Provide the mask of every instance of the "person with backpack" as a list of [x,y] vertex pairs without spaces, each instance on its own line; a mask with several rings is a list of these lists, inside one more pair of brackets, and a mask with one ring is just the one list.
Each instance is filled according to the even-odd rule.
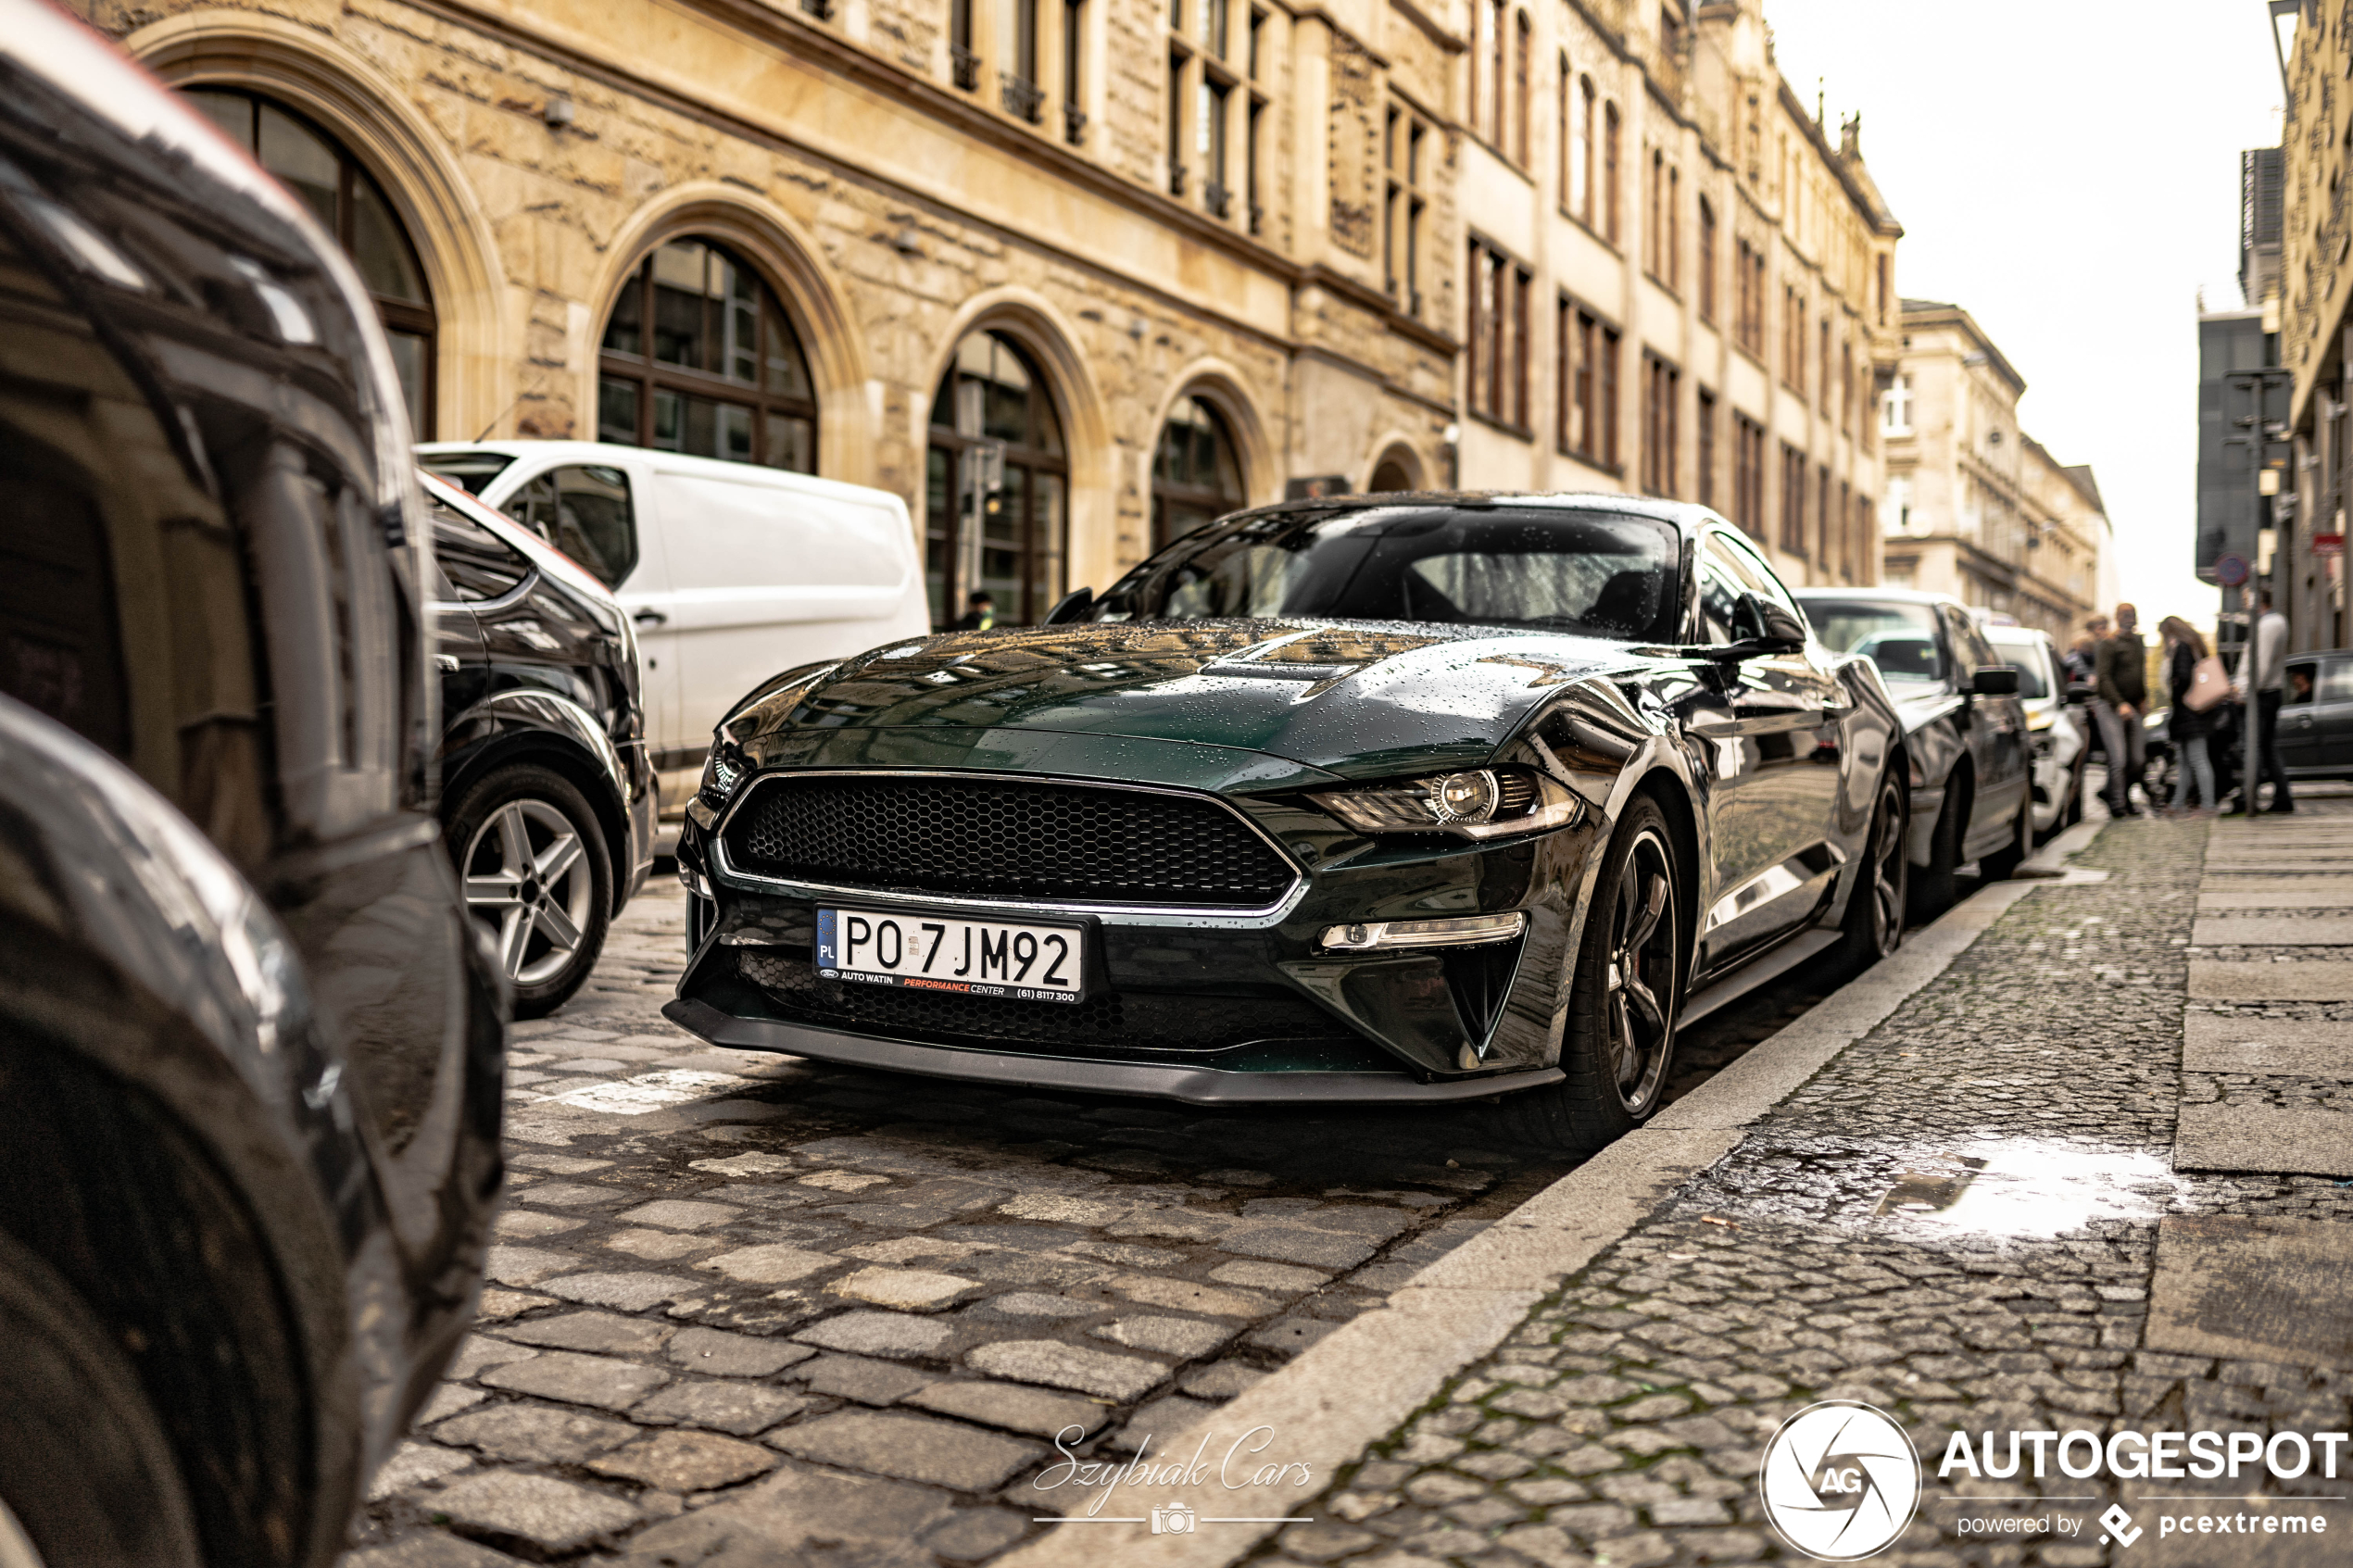
[[2229,690],[2218,660],[2200,681],[2201,669],[2211,658],[2203,636],[2179,616],[2166,616],[2158,627],[2166,651],[2167,682],[2171,703],[2167,731],[2176,751],[2177,777],[2168,816],[2190,815],[2189,799],[2194,782],[2199,802],[2195,814],[2211,816],[2220,809],[2215,775],[2208,746],[2213,728],[2212,709]]

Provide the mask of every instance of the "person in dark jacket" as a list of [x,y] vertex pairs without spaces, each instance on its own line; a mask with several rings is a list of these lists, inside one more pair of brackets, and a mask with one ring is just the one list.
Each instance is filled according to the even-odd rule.
[[2137,607],[2120,602],[2115,611],[2115,632],[2096,646],[2095,676],[2097,696],[2093,706],[2107,757],[2107,798],[2111,816],[2130,817],[2143,814],[2132,802],[2131,788],[2137,784],[2146,797],[2144,717],[2146,705],[2145,647],[2137,631]]
[[2193,684],[2197,664],[2208,656],[2208,647],[2201,634],[2182,618],[2168,616],[2158,623],[2166,650],[2168,688],[2171,701],[2167,729],[2177,756],[2177,778],[2170,809],[2171,814],[2184,814],[2195,780],[2199,814],[2212,815],[2220,806],[2208,743],[2213,728],[2211,714],[2190,708],[2185,699]]

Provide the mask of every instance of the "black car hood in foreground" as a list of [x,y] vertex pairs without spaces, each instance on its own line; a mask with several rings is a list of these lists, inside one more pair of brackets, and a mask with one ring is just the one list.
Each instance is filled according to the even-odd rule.
[[[1007,731],[1179,743],[1265,754],[1340,777],[1370,777],[1485,759],[1564,684],[1635,661],[1638,651],[1621,643],[1503,628],[1303,621],[1189,621],[1076,624],[1013,631],[945,633],[875,650],[811,679],[782,679],[722,726],[757,766],[943,761],[940,730],[1002,735]],[[903,753],[871,733],[915,731]]]

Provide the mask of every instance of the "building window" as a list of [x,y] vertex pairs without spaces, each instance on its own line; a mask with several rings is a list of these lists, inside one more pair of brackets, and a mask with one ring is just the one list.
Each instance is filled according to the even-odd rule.
[[1189,395],[1178,400],[1163,429],[1154,461],[1152,493],[1152,539],[1155,549],[1241,508],[1246,503],[1236,447],[1223,416],[1205,399]]
[[1528,317],[1531,272],[1483,241],[1472,240],[1468,245],[1470,291],[1466,371],[1471,411],[1517,431],[1528,428],[1529,372]]
[[1766,257],[1762,251],[1744,239],[1739,242],[1736,276],[1736,319],[1735,336],[1739,345],[1762,361],[1765,321]]
[[1000,41],[1000,103],[1006,113],[1034,124],[1042,119],[1043,91],[1038,85],[1038,0],[1000,0],[1003,34]]
[[1881,530],[1886,533],[1904,533],[1910,529],[1912,519],[1912,481],[1908,475],[1889,478],[1886,482],[1884,495],[1878,508]]
[[1532,47],[1532,28],[1528,11],[1521,10],[1516,13],[1513,69],[1513,102],[1512,106],[1513,154],[1516,162],[1525,169],[1530,160],[1529,84]]
[[1264,171],[1265,142],[1264,130],[1270,103],[1263,87],[1266,60],[1265,43],[1268,12],[1254,9],[1251,15],[1247,45],[1248,116],[1246,124],[1244,213],[1248,233],[1261,236],[1265,228]]
[[1783,551],[1800,559],[1806,558],[1806,521],[1805,505],[1806,467],[1805,453],[1784,442],[1781,446],[1781,493],[1780,506],[1780,546]]
[[1556,439],[1560,450],[1596,467],[1616,470],[1620,458],[1617,400],[1621,337],[1617,329],[1565,295],[1556,306],[1560,420]]
[[599,358],[598,430],[600,440],[810,472],[816,471],[817,409],[811,373],[798,334],[776,296],[754,270],[718,244],[682,238],[654,249],[620,290],[608,319]]
[[1663,280],[1666,272],[1664,247],[1665,165],[1663,150],[1653,148],[1649,161],[1642,246],[1644,266],[1654,279]]
[[1574,118],[1574,145],[1571,151],[1567,205],[1574,217],[1590,230],[1594,224],[1594,174],[1596,123],[1598,100],[1595,87],[1590,76],[1579,78]]
[[1838,525],[1840,541],[1839,568],[1843,581],[1852,584],[1858,580],[1857,562],[1860,545],[1857,510],[1854,505],[1851,483],[1842,480],[1839,484]]
[[1856,406],[1854,349],[1851,338],[1842,341],[1841,353],[1839,427],[1842,432],[1852,433],[1854,413]]
[[1670,166],[1667,170],[1666,226],[1666,263],[1665,281],[1669,288],[1680,293],[1681,286],[1680,265],[1680,167]]
[[1044,379],[1028,357],[1003,334],[982,331],[964,337],[934,394],[926,459],[926,583],[934,627],[946,628],[963,614],[971,593],[989,593],[1000,624],[1034,624],[1064,594],[1068,463],[1058,417]]
[[1204,70],[1201,89],[1197,150],[1204,173],[1202,185],[1203,206],[1213,216],[1223,219],[1230,215],[1230,192],[1224,180],[1227,168],[1230,87]]
[[1171,47],[1167,72],[1167,174],[1169,194],[1181,198],[1188,190],[1184,112],[1189,52],[1180,47]]
[[1082,144],[1088,117],[1084,109],[1084,66],[1086,51],[1085,0],[1063,0],[1063,48],[1062,56],[1063,136],[1068,144]]
[[1832,410],[1833,383],[1831,359],[1831,324],[1827,316],[1818,324],[1818,343],[1817,358],[1818,411],[1827,419]]
[[1843,519],[1843,512],[1834,513],[1832,503],[1832,475],[1828,464],[1818,466],[1816,475],[1816,533],[1817,558],[1827,572],[1833,565],[1840,555],[1840,543],[1836,530],[1836,520]]
[[1763,492],[1766,438],[1762,425],[1737,411],[1734,416],[1735,433],[1734,507],[1732,521],[1747,535],[1760,541],[1764,538]]
[[[1172,0],[1168,15],[1168,190],[1180,198],[1197,187],[1200,206],[1215,219],[1237,217],[1233,194],[1232,122],[1236,91],[1244,91],[1243,114],[1255,107],[1261,96],[1245,88],[1230,63],[1232,49],[1230,0]],[[1254,51],[1258,41],[1257,15],[1252,13],[1249,44]],[[1245,192],[1255,182],[1254,167],[1244,172]],[[1244,200],[1240,215],[1248,225],[1250,201]],[[1188,3],[1198,26],[1188,30]],[[1245,143],[1256,125],[1245,123]],[[1246,147],[1254,166],[1255,150]]]
[[1869,496],[1858,494],[1855,497],[1853,520],[1853,537],[1855,541],[1855,560],[1850,581],[1858,584],[1868,583],[1874,579],[1872,521],[1877,510],[1876,505]]
[[1883,399],[1881,431],[1889,436],[1905,436],[1912,433],[1912,409],[1913,396],[1908,376],[1899,373],[1894,379]]
[[416,440],[434,439],[436,315],[417,252],[378,182],[332,136],[295,111],[258,94],[216,86],[185,89],[183,95],[307,206],[350,258],[375,307],[387,338]]
[[1717,505],[1716,459],[1718,410],[1716,395],[1705,388],[1697,388],[1695,413],[1695,497],[1700,505],[1712,508]]
[[1603,115],[1603,236],[1612,246],[1621,244],[1621,199],[1620,115],[1614,102],[1604,106]]
[[1482,128],[1491,144],[1500,153],[1504,153],[1507,38],[1505,0],[1488,0],[1485,10],[1488,54],[1488,92],[1483,109]]
[[1419,267],[1427,200],[1422,190],[1428,125],[1417,114],[1402,105],[1392,105],[1386,119],[1384,146],[1387,191],[1383,232],[1386,289],[1399,309],[1417,318],[1422,310]]
[[1713,207],[1705,197],[1698,203],[1697,290],[1699,317],[1704,321],[1714,323],[1718,317],[1718,293],[1717,223]]
[[1642,463],[1642,481],[1644,491],[1656,495],[1675,495],[1679,449],[1680,371],[1666,361],[1647,353],[1643,356],[1644,393],[1644,421]]
[[1803,397],[1805,389],[1806,328],[1806,302],[1799,289],[1793,285],[1785,288],[1780,378],[1783,383]]
[[950,0],[949,36],[952,79],[959,89],[968,92],[976,91],[980,82],[980,57],[974,45],[974,0]]
[[1888,324],[1889,275],[1889,259],[1885,252],[1876,255],[1876,307],[1879,324],[1884,326]]

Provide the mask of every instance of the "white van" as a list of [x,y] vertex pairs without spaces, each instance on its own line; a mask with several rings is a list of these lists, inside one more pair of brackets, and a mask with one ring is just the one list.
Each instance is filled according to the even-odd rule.
[[716,721],[737,699],[769,676],[803,663],[843,657],[930,630],[925,584],[905,505],[891,493],[758,466],[602,443],[520,440],[422,445],[420,464],[535,531],[607,583],[635,621],[644,660],[646,724],[666,815],[680,813],[698,782]]

